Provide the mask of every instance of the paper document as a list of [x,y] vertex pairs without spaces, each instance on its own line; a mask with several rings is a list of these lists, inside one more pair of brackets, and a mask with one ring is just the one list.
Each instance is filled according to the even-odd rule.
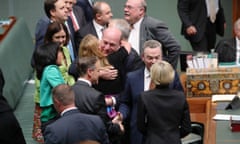
[[224,114],[217,114],[212,118],[215,120],[230,120],[230,117],[232,117],[232,120],[238,120],[239,122],[240,118],[240,115],[236,115]]
[[233,94],[215,94],[217,95],[212,95],[212,102],[225,101],[232,101],[232,99],[237,95]]

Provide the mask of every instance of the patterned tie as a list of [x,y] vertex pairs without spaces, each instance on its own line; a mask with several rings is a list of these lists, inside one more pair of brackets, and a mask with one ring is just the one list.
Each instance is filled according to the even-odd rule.
[[70,17],[72,21],[74,29],[75,32],[79,30],[80,28],[78,24],[75,16],[74,15],[73,10],[70,14]]
[[215,22],[216,18],[216,0],[208,0],[209,6],[209,7],[210,20],[213,24]]

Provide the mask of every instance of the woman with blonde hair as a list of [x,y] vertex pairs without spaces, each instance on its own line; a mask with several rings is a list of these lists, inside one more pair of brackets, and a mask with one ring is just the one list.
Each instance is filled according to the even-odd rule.
[[189,110],[185,95],[182,91],[175,90],[169,88],[169,84],[174,80],[175,71],[169,63],[165,61],[159,61],[152,65],[150,70],[150,74],[152,82],[156,85],[154,89],[142,92],[138,101],[137,118],[137,126],[145,138],[143,144],[158,143],[162,143],[181,144],[181,138],[185,136],[191,132],[191,124]]

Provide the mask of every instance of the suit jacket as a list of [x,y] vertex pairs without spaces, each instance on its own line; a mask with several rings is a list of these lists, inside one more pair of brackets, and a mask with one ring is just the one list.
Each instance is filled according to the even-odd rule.
[[183,92],[171,89],[167,85],[163,86],[159,85],[153,90],[150,90],[142,93],[138,101],[137,119],[137,123],[138,129],[142,132],[145,137],[144,144],[150,144],[154,143],[159,144],[181,144],[181,138],[185,136],[191,132],[191,123],[189,110],[187,101],[185,96]]
[[91,34],[97,37],[98,39],[98,36],[95,28],[92,21],[90,22],[88,22],[84,27],[80,29],[80,43],[81,41],[87,34]]
[[75,102],[76,106],[80,111],[81,112],[91,114],[99,115],[103,120],[105,124],[110,120],[108,116],[107,115],[107,108],[105,103],[105,99],[104,95],[100,92],[91,87],[88,83],[87,83],[83,81],[79,80],[72,86],[75,94]]
[[[141,144],[142,142],[142,134],[138,131],[137,126],[137,122],[136,124],[137,118],[137,102],[140,96],[140,95],[144,90],[144,68],[141,68],[141,69],[128,73],[127,76],[124,90],[120,98],[121,99],[120,102],[119,112],[121,112],[123,116],[124,119],[130,118],[130,126],[131,132],[130,136],[131,144]],[[174,89],[178,90],[183,91],[183,89],[178,76],[176,72],[176,74],[174,80],[170,85],[170,89]],[[130,113],[130,117],[129,115]]]
[[87,22],[89,22],[93,20],[93,10],[91,4],[89,4],[88,0],[77,0],[77,5],[81,7],[83,9],[85,16]]
[[2,71],[0,68],[0,143],[5,144],[26,144],[22,131],[22,130],[14,114],[12,109],[3,95],[3,89],[5,82]]
[[218,42],[218,43],[215,50],[218,54],[218,61],[221,62],[235,62],[236,60],[237,47],[236,44],[236,38],[234,37],[229,39],[224,39]]
[[64,113],[63,116],[54,122],[48,125],[45,130],[43,135],[44,135],[45,144],[74,144],[81,141],[88,140],[94,140],[99,142],[100,143],[107,144],[109,143],[108,138],[105,127],[101,119],[97,116],[80,113],[77,109],[73,109],[75,110],[70,110]]
[[180,46],[174,37],[170,32],[166,24],[161,21],[158,20],[148,16],[145,16],[142,21],[140,28],[140,44],[139,42],[140,53],[144,52],[143,51],[143,45],[145,41],[153,39],[159,41],[162,45],[163,55],[163,59],[169,62],[173,67],[175,69],[177,68],[179,52],[180,52]]
[[[178,9],[178,13],[182,22],[181,34],[185,36],[185,38],[191,41],[195,42],[199,42],[205,36],[207,21],[208,23],[207,14],[207,10],[205,0],[178,0],[178,4],[177,9]],[[224,28],[225,18],[222,6],[220,0],[219,1],[219,10],[216,16],[216,22],[215,20],[216,28],[216,32],[221,36],[225,35],[224,34]],[[196,35],[192,36],[190,36],[186,33],[186,29],[192,25],[194,25],[198,31]]]
[[76,18],[79,25],[80,29],[85,25],[86,25],[87,21],[86,23],[86,20],[83,9],[79,6],[78,5],[74,5],[73,8],[73,12]]

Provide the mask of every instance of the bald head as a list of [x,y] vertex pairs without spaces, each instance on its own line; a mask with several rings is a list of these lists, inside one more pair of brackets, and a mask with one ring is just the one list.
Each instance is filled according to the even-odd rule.
[[106,56],[118,50],[120,47],[121,42],[122,38],[122,33],[118,28],[114,27],[108,27],[110,28],[106,28],[103,32],[103,34],[100,48],[101,50]]

